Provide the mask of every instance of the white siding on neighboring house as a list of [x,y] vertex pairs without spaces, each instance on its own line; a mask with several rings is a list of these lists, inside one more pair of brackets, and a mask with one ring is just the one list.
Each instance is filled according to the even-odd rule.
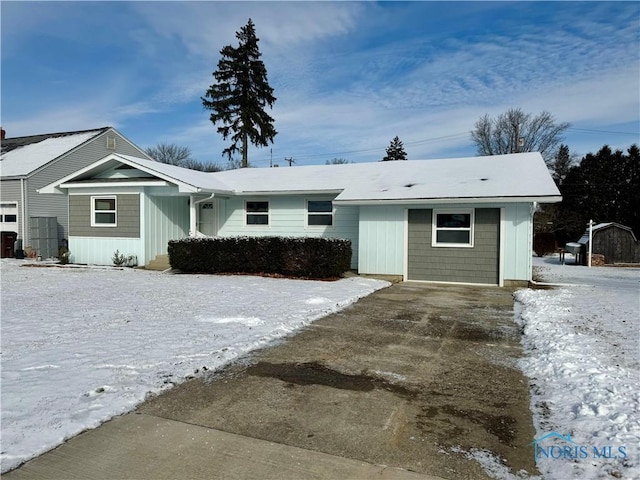
[[[295,196],[261,196],[241,198],[236,197],[220,199],[220,226],[218,236],[277,236],[341,238],[352,240],[352,267],[356,269],[358,262],[358,207],[350,207],[334,206],[333,226],[307,226],[307,200],[332,200],[331,196],[321,195],[297,195]],[[269,225],[246,225],[245,218],[245,203],[247,201],[269,201]]]

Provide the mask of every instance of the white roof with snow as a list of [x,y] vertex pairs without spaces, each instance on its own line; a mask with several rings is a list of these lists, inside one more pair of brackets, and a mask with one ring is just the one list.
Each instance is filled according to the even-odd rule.
[[63,136],[47,138],[39,142],[20,146],[8,152],[4,153],[0,156],[0,175],[3,177],[14,177],[25,176],[77,147],[104,131],[103,129],[69,134]]
[[[382,202],[432,201],[458,199],[481,200],[489,201],[497,199],[520,199],[560,201],[560,193],[552,179],[539,152],[506,155],[430,160],[397,161],[334,165],[323,165],[271,168],[254,168],[215,172],[202,172],[122,155],[111,155],[109,159],[122,161],[164,179],[185,187],[182,191],[195,191],[228,195],[258,195],[332,192],[338,194],[335,203],[361,204]],[[62,183],[73,182],[74,178],[68,177],[42,190],[49,191]]]

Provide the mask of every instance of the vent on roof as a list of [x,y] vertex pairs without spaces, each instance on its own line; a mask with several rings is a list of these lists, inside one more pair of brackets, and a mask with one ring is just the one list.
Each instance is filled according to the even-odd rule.
[[115,150],[116,148],[116,137],[114,136],[107,136],[106,144],[106,148],[109,150]]

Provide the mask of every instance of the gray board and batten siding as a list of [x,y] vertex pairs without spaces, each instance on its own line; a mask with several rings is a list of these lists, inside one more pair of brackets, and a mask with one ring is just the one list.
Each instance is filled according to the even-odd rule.
[[[31,217],[56,217],[58,222],[58,240],[69,237],[68,199],[66,195],[54,194],[39,194],[37,190],[81,169],[112,153],[117,153],[144,158],[143,152],[122,136],[112,130],[107,131],[92,139],[67,155],[36,170],[27,180],[27,214]],[[115,144],[107,145],[109,139],[115,137]],[[25,238],[27,246],[29,240]]]
[[408,269],[407,274],[408,280],[443,282],[455,282],[481,284],[499,284],[500,209],[492,208],[477,208],[475,212],[473,235],[474,235],[473,247],[432,247],[432,225],[433,209],[409,209],[408,214]]
[[70,213],[69,230],[71,236],[78,237],[100,237],[123,238],[140,238],[140,198],[139,194],[119,194],[114,196],[116,197],[116,226],[92,226],[91,221],[92,210],[91,206],[92,200],[92,195],[69,195],[69,209]]

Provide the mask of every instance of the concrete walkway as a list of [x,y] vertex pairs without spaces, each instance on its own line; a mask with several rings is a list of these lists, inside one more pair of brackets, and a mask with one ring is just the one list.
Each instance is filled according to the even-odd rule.
[[513,298],[506,289],[401,283],[377,292],[341,312],[324,318],[278,345],[260,351],[204,378],[189,381],[141,405],[136,412],[113,420],[2,476],[7,479],[99,478],[320,479],[475,479],[490,478],[468,453],[476,449],[493,453],[513,473],[523,470],[536,475],[529,443],[535,438],[529,410],[528,382],[515,366],[520,353],[519,334],[513,319]]
[[332,479],[437,480],[436,477],[427,476],[395,468],[386,467],[219,431],[142,414],[128,414],[106,423],[99,428],[79,435],[60,447],[3,476],[7,479],[73,480],[78,479],[234,479],[250,480],[311,479]]

